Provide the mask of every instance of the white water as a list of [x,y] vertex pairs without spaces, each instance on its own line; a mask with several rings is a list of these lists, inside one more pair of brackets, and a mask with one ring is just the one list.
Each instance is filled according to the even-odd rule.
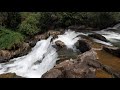
[[[28,78],[41,78],[42,75],[49,70],[55,66],[56,62],[58,59],[58,55],[55,48],[52,47],[52,43],[50,42],[52,38],[53,37],[50,37],[46,40],[44,40],[38,41],[36,45],[29,54],[21,57],[15,58],[11,60],[8,63],[4,63],[0,64],[0,74],[11,73],[16,73],[16,75]],[[58,36],[58,39],[56,39],[52,42],[56,42],[54,41],[60,40],[65,43],[65,46],[66,44],[68,48],[73,48],[74,44],[76,43],[79,38],[80,37],[76,37],[81,33],[77,33],[73,31],[72,31],[69,30],[65,32],[65,34],[61,35]]]
[[112,31],[108,31],[102,30],[103,31],[99,31],[95,32],[98,33],[102,35],[107,39],[112,42],[115,42],[116,40],[120,40],[120,34]]
[[98,43],[110,46],[113,46],[111,43],[102,41],[97,39],[93,39],[93,41]]
[[67,31],[62,35],[58,35],[58,38],[54,40],[54,42],[58,40],[63,41],[61,42],[65,42],[63,43],[68,47],[66,48],[70,48],[74,50],[75,50],[74,44],[80,39],[80,37],[76,37],[81,34],[83,33],[79,33],[74,31],[69,30]]
[[46,40],[42,40],[38,42],[37,43],[36,45],[29,54],[25,56],[12,59],[11,61],[6,64],[5,63],[1,64],[0,65],[0,74],[5,73],[12,72],[10,73],[15,73],[20,76],[31,78],[40,78],[42,74],[43,74],[49,70],[54,67],[55,63],[56,63],[57,57],[58,56],[56,52],[56,48],[55,50],[51,45],[50,41],[52,37],[50,37]]

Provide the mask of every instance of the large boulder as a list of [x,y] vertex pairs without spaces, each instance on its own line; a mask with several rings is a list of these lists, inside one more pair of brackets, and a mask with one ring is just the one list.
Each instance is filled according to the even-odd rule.
[[78,40],[75,44],[76,48],[82,53],[83,53],[90,50],[91,48],[91,47],[90,43],[85,40]]
[[28,54],[29,50],[30,52],[30,47],[28,43],[25,43],[21,44],[21,46],[16,50],[10,50],[12,51],[6,50],[0,50],[0,63],[3,63],[8,61],[13,58],[20,56],[22,56]]
[[118,57],[120,57],[120,48],[116,47],[104,46],[103,45],[103,50],[104,50],[109,53]]
[[88,36],[93,38],[98,39],[102,41],[108,42],[108,40],[103,36],[99,34],[93,33],[95,34],[89,34]]
[[95,70],[92,68],[90,68],[84,65],[79,62],[69,61],[67,60],[59,64],[54,68],[49,71],[42,76],[42,78],[84,78],[91,77],[95,77]]
[[6,50],[0,50],[0,63],[6,62],[7,61],[14,56],[14,53],[10,51]]
[[26,43],[24,42],[19,49],[18,49],[14,51],[11,52],[14,52],[14,56],[18,57],[19,55],[19,57],[25,55],[27,55],[31,49],[30,45],[28,44],[30,43]]
[[[96,60],[97,58],[97,55],[96,58],[94,57],[93,56],[95,55],[90,55],[93,54],[94,54],[92,50],[90,51],[89,51],[86,53],[85,54],[85,55],[80,56],[76,59],[70,60],[66,60],[62,62],[61,63],[56,65],[54,68],[47,72],[41,77],[44,78],[95,78],[96,76],[95,77],[95,72],[96,68],[99,68],[95,66],[97,65],[95,64],[94,66],[94,63],[91,65],[89,65],[90,61],[88,60],[94,59]],[[87,58],[87,59],[83,56],[87,55],[87,57],[93,57],[93,58],[89,58],[91,59]],[[86,54],[88,53],[90,53],[90,54]],[[92,61],[93,63],[94,61],[94,60]]]
[[56,65],[55,67],[44,74],[43,73],[42,78],[97,78],[97,77],[99,73],[96,71],[100,70],[105,71],[103,72],[108,73],[108,75],[112,77],[116,77],[118,78],[120,77],[120,73],[116,73],[113,69],[108,66],[104,65],[96,59],[98,59],[98,58],[94,50],[91,49],[91,50],[84,53],[80,55],[79,55],[77,59],[67,60],[64,61]]

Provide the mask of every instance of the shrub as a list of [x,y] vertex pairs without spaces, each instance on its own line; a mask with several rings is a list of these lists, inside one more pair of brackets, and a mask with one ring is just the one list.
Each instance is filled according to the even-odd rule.
[[23,35],[20,34],[20,33],[12,31],[8,29],[4,28],[0,28],[0,49],[10,49],[16,45],[20,45],[24,40]]
[[6,27],[11,29],[15,29],[16,31],[16,29],[21,22],[21,16],[19,12],[7,12],[7,18],[5,22]]
[[30,35],[30,36],[35,34],[39,32],[39,28],[38,24],[39,22],[38,16],[36,14],[32,14],[30,15],[23,21],[19,27],[19,31],[24,34],[26,35]]

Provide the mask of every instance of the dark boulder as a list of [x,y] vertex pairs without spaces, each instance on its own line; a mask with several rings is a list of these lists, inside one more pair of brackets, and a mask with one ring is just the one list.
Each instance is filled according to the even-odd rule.
[[89,34],[88,36],[93,38],[98,39],[102,41],[108,42],[108,40],[103,36],[99,34],[93,33],[95,34]]
[[109,53],[118,57],[120,57],[120,48],[116,47],[103,46],[103,50],[104,50]]
[[69,26],[68,29],[75,30],[85,30],[86,29],[85,25],[79,25],[81,26],[75,25],[71,26]]
[[76,48],[82,53],[83,53],[90,50],[91,48],[91,47],[90,43],[85,40],[78,40],[77,44],[76,42],[75,44]]

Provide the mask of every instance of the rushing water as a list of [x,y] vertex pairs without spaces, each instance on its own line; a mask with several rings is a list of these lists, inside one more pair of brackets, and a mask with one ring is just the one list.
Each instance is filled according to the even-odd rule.
[[16,58],[15,58],[11,60],[7,63],[4,63],[0,64],[0,74],[9,73],[16,73],[16,75],[29,78],[39,78],[46,72],[55,66],[56,62],[58,59],[58,55],[55,48],[52,47],[53,42],[58,41],[56,40],[60,40],[63,41],[68,48],[72,48],[72,50],[75,43],[76,43],[79,38],[80,37],[76,37],[80,34],[73,31],[68,30],[68,31],[64,32],[66,33],[57,37],[59,38],[57,39],[52,42],[51,41],[52,37],[51,36],[46,40],[44,40],[38,41],[36,45],[28,55]]
[[[73,45],[80,39],[82,38],[76,36],[80,35],[84,35],[87,36],[87,35],[92,32],[84,33],[79,33],[74,31],[68,30],[62,35],[58,35],[58,36],[59,37],[52,41],[51,39],[52,39],[51,35],[48,39],[44,40],[38,41],[34,48],[32,48],[32,51],[27,55],[20,57],[12,59],[9,62],[5,63],[1,63],[0,66],[0,74],[11,73],[16,73],[16,75],[28,78],[41,78],[42,75],[49,70],[55,66],[56,62],[58,59],[58,55],[57,50],[51,45],[54,45],[56,40],[61,40],[67,47],[68,48],[75,50],[76,50],[76,47]],[[118,44],[120,44],[120,34],[117,30],[113,31],[107,30],[109,29],[105,29],[100,31],[95,31],[95,33],[98,33],[102,35],[107,38],[110,42],[107,43],[103,41],[101,41],[97,39],[93,39],[94,42],[100,43],[106,45],[113,46],[114,42]],[[117,25],[112,28],[113,29],[118,29],[120,26],[120,25]],[[98,55],[101,57],[103,57],[102,53],[98,52]],[[110,56],[111,58],[113,57],[109,55],[107,58],[107,61]],[[104,58],[100,58],[105,62],[105,57]],[[116,59],[115,56],[114,58]],[[118,57],[117,59],[119,59]]]
[[114,45],[118,47],[120,47],[120,23],[112,27],[98,31],[96,31],[94,32],[102,35],[108,40],[111,42],[111,46]]

